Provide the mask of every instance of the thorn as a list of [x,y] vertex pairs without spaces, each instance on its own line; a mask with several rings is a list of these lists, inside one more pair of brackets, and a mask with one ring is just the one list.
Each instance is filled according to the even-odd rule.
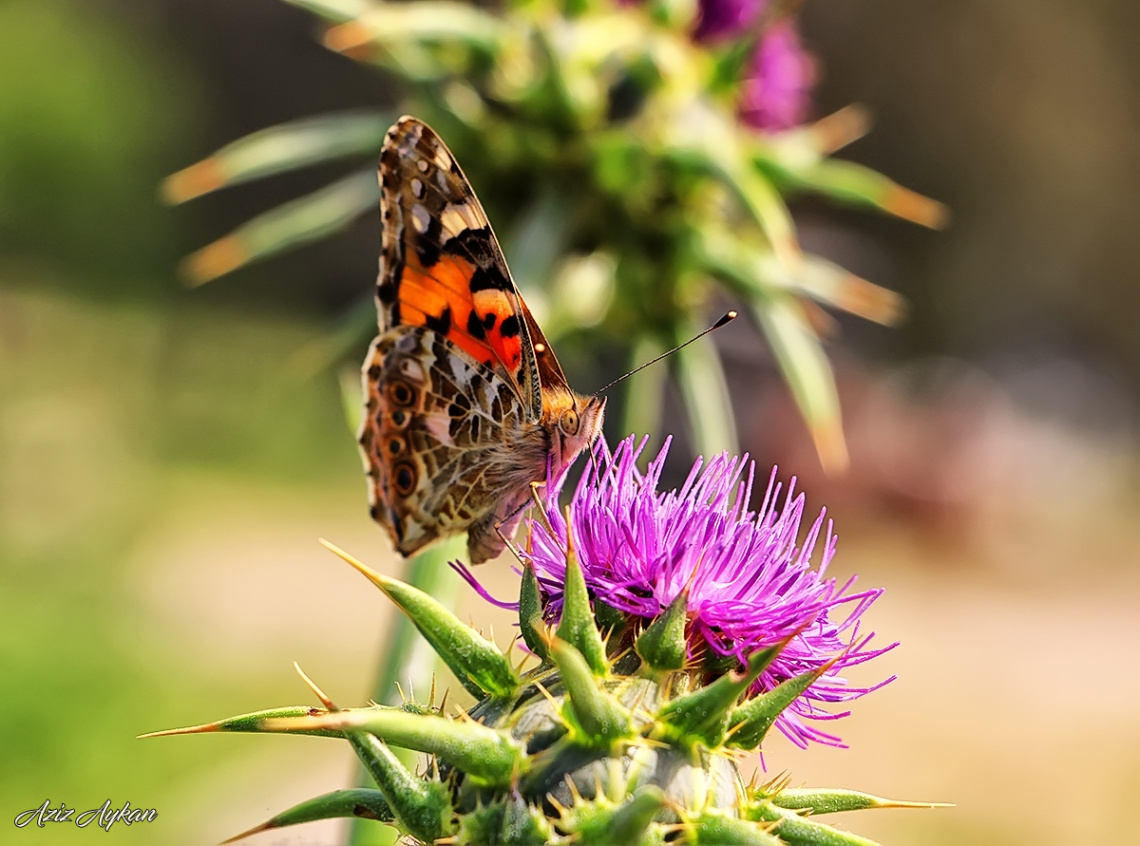
[[564,818],[570,809],[566,806],[562,805],[552,794],[547,794],[544,800],[552,806],[559,815],[559,816]]
[[352,20],[332,27],[325,34],[323,41],[326,47],[336,52],[345,53],[354,52],[367,45],[372,40],[372,34],[368,27],[358,20]]
[[210,723],[186,727],[163,730],[138,735],[137,739],[156,737],[215,732],[222,731],[218,722]]
[[266,822],[221,842],[218,846],[224,846],[258,833],[273,829],[278,827],[270,822]]
[[378,580],[383,580],[383,577],[374,571],[362,562],[354,557],[331,542],[324,538],[318,538],[319,543],[339,557],[371,581],[378,584]]
[[542,683],[536,681],[534,683],[539,692],[554,706],[559,706],[559,704],[553,696],[545,687]]
[[335,712],[340,710],[335,704],[316,684],[302,669],[298,662],[294,661],[293,666],[304,682],[321,702],[328,711]]
[[406,705],[408,703],[408,699],[402,687],[398,681],[394,682],[399,694],[401,698],[402,704]]
[[580,804],[583,798],[575,782],[569,777],[569,776],[565,777],[565,782],[573,800],[572,806]]

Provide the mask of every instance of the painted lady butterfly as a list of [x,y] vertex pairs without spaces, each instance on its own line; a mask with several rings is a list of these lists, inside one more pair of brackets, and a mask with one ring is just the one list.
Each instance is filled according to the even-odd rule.
[[499,554],[516,528],[531,494],[530,484],[545,479],[549,463],[556,474],[597,438],[602,426],[605,399],[575,393],[515,286],[483,208],[449,150],[432,129],[413,117],[403,117],[389,130],[379,161],[383,236],[376,292],[380,329],[363,367],[365,413],[358,436],[368,477],[372,517],[389,531],[397,550],[407,557],[439,538],[467,531],[470,561],[478,564]]

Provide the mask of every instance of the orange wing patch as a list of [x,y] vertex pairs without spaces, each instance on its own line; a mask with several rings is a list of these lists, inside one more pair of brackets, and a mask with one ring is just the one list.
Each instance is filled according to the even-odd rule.
[[497,365],[513,376],[522,364],[522,341],[510,297],[503,290],[489,289],[471,292],[471,282],[476,276],[476,269],[465,257],[443,255],[429,268],[423,268],[416,251],[408,251],[399,283],[399,298],[401,319],[404,324],[424,326],[442,334],[476,360],[492,368]]

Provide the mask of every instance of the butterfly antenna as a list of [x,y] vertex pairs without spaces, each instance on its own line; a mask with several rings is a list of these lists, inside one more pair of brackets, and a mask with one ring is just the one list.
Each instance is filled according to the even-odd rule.
[[704,336],[722,327],[737,317],[739,313],[731,309],[715,323],[688,340],[676,346],[633,369],[596,392],[597,396],[603,394],[614,386],[647,367],[680,350]]

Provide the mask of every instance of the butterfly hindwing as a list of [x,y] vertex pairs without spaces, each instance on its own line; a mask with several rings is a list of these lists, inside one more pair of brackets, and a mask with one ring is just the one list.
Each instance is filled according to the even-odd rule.
[[365,366],[366,408],[359,439],[369,473],[373,517],[388,527],[401,554],[410,555],[435,539],[466,529],[482,517],[489,490],[505,483],[494,469],[505,465],[503,452],[515,439],[508,433],[524,431],[523,411],[509,385],[491,369],[456,352],[443,336],[430,329],[404,326],[380,335],[374,342]]

